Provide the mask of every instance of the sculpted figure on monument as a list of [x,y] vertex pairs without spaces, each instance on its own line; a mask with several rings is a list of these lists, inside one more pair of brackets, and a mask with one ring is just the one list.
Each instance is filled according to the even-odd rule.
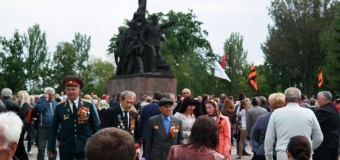
[[[116,51],[115,56],[117,55],[119,57],[117,68],[116,75],[126,75],[127,73],[129,62],[131,57],[129,56],[127,56],[129,48],[129,44],[133,41],[133,37],[136,37],[140,35],[140,30],[138,25],[135,21],[131,20],[133,21],[129,22],[129,28],[124,32],[119,41],[119,43]],[[117,60],[118,58],[115,57],[116,63],[117,65]]]
[[145,13],[146,10],[146,6],[147,0],[138,0],[139,8],[138,6],[137,12],[141,13]]
[[128,47],[127,57],[129,60],[129,62],[127,70],[127,74],[139,73],[143,73],[144,72],[143,67],[142,52],[143,48],[141,43],[139,39],[135,36],[131,42],[130,43]]
[[151,15],[151,22],[146,21],[145,16],[146,6],[147,0],[138,0],[139,7],[136,13],[135,11],[133,18],[129,23],[129,28],[125,31],[120,30],[120,39],[116,43],[117,47],[114,54],[117,67],[116,76],[132,74],[136,73],[153,72],[157,72],[157,67],[159,71],[169,71],[170,67],[162,58],[160,51],[160,41],[165,39],[162,36],[162,30],[172,26],[175,22],[170,22],[162,24],[159,24],[159,19],[157,15]]
[[127,44],[126,43],[126,31],[121,28],[119,28],[119,34],[117,35],[120,35],[120,39],[117,41],[116,42],[117,47],[114,53],[115,62],[117,66],[116,75],[122,75],[123,71],[123,64],[125,57],[125,49]]
[[144,49],[147,54],[145,58],[149,60],[149,62],[146,62],[147,66],[145,66],[146,70],[153,72],[156,72],[156,60],[162,60],[162,57],[160,51],[160,45],[162,30],[167,28],[173,25],[175,22],[172,21],[167,23],[161,24],[159,24],[159,20],[157,15],[153,15],[152,17],[151,15],[152,22],[148,24],[142,29],[140,37],[142,42],[146,45]]

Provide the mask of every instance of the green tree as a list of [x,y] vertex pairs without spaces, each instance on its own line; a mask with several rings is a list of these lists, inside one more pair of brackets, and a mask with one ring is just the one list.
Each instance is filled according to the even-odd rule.
[[326,89],[338,94],[340,93],[340,85],[339,87],[340,81],[339,77],[340,73],[340,62],[339,64],[340,58],[340,1],[339,3],[338,1],[334,7],[336,11],[334,18],[332,22],[330,30],[324,34],[323,38],[322,45],[327,51],[327,54],[325,62],[322,68],[323,70],[323,74],[324,80],[323,89]]
[[291,86],[295,86],[301,88],[304,93],[311,95],[316,89],[316,81],[315,76],[317,73],[317,68],[324,62],[325,52],[320,46],[321,38],[321,34],[327,30],[333,13],[332,5],[332,1],[328,0],[315,0],[311,1],[301,0],[276,0],[271,2],[271,6],[269,8],[269,14],[272,18],[275,24],[269,27],[269,35],[266,41],[262,46],[262,49],[265,55],[265,65],[270,72],[266,74],[268,81],[270,78],[270,86],[274,88],[278,85],[280,85],[284,88]]
[[247,74],[249,74],[249,65],[248,65],[246,60],[247,56],[247,51],[244,50],[243,45],[243,36],[242,36],[238,33],[231,33],[230,37],[228,38],[224,44],[224,50],[227,55],[227,61],[228,67],[226,70],[227,75],[228,75],[231,80],[231,83],[227,85],[228,91],[231,85],[231,91],[230,95],[236,96],[240,93],[248,93],[251,91],[249,87],[249,85],[246,85],[248,81],[247,78]]
[[64,86],[60,85],[61,84],[64,77],[68,75],[76,75],[77,65],[77,59],[76,52],[74,47],[71,43],[67,42],[60,42],[57,46],[53,58],[54,75],[53,79],[55,80],[55,84],[54,85],[58,86],[56,91],[60,92],[62,91]]
[[43,79],[40,75],[47,71],[44,67],[48,61],[46,59],[49,54],[47,47],[46,40],[46,34],[40,30],[40,28],[38,24],[37,24],[28,29],[28,36],[27,41],[28,55],[25,62],[25,67],[27,75],[27,84],[30,91],[30,92],[35,93],[40,90],[38,88],[42,87],[42,83],[44,83],[40,81]]
[[81,77],[82,75],[82,74],[87,67],[89,58],[89,53],[91,46],[91,37],[84,34],[85,35],[83,35],[78,32],[76,34],[75,32],[75,37],[72,41],[73,46],[75,50],[76,60],[74,63],[75,63],[77,67],[76,70],[77,75]]
[[13,37],[8,40],[4,37],[1,37],[0,40],[1,49],[0,50],[0,67],[1,65],[0,73],[0,77],[2,77],[0,80],[2,83],[0,87],[2,88],[6,87],[11,88],[14,93],[19,91],[20,90],[24,90],[26,89],[26,85],[25,83],[27,78],[25,72],[24,50],[26,42],[24,36],[22,35],[16,30],[13,35]]
[[[170,64],[177,79],[177,91],[180,92],[184,88],[190,88],[193,94],[195,95],[214,92],[216,79],[211,71],[213,67],[214,61],[217,57],[213,53],[210,44],[206,39],[208,32],[200,27],[204,24],[197,20],[196,16],[191,10],[187,13],[170,11],[166,14],[160,13],[155,13],[160,17],[160,21],[163,23],[170,21],[174,21],[175,25],[163,31],[166,39],[161,45],[161,51],[166,61]],[[211,82],[213,83],[206,83]]]
[[92,58],[89,62],[88,68],[84,72],[85,85],[82,91],[85,93],[92,93],[92,92],[98,95],[103,95],[101,94],[107,93],[107,86],[109,78],[111,78],[113,73],[114,73],[114,68],[112,63],[101,59],[96,58]]

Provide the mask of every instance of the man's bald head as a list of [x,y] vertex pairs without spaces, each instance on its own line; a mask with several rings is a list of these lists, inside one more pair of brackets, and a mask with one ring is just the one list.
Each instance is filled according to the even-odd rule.
[[182,91],[182,95],[184,98],[190,96],[191,96],[191,92],[190,89],[186,88],[185,87]]

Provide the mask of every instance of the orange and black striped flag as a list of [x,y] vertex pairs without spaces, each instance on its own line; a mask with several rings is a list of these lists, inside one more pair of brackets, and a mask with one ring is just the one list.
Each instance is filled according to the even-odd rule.
[[320,66],[319,65],[318,79],[318,86],[320,89],[323,83],[323,76],[322,71]]
[[258,89],[256,79],[256,74],[255,67],[252,63],[250,70],[249,76],[248,77],[250,85],[252,86],[254,90],[258,91]]

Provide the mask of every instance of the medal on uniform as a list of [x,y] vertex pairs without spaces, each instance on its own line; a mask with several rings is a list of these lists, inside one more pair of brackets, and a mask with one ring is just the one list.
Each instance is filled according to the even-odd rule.
[[63,120],[66,120],[70,118],[69,114],[65,115],[63,115]]
[[86,107],[85,107],[83,102],[81,102],[82,107],[79,108],[81,109],[79,109],[77,114],[78,116],[78,123],[81,124],[87,123],[89,119],[90,113],[90,109]]
[[123,115],[118,114],[117,116],[118,120],[118,128],[125,129],[125,128],[122,118],[121,120],[122,116]]

